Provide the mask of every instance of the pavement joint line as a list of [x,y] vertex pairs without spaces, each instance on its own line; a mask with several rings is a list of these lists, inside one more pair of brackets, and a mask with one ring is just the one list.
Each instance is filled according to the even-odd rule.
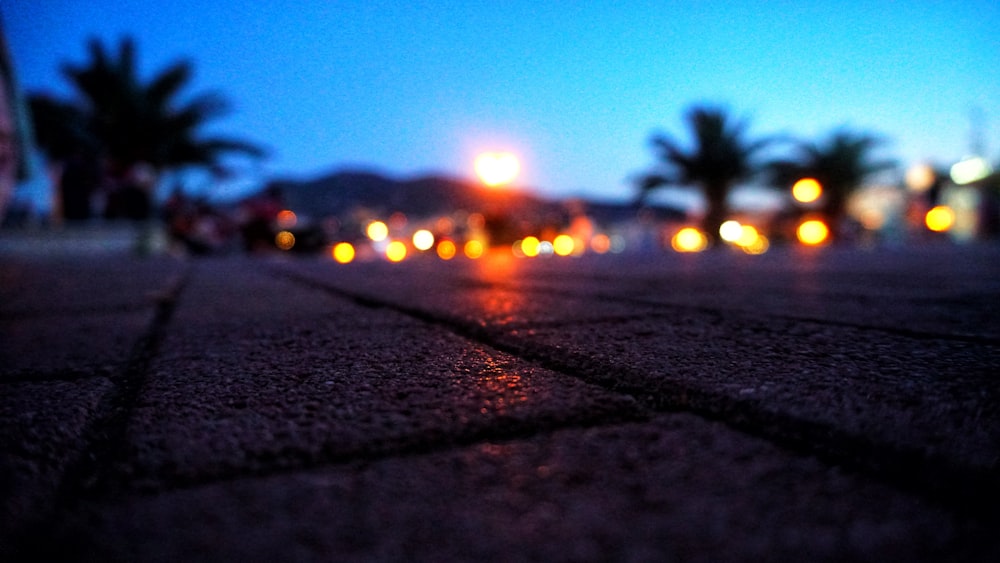
[[690,305],[667,303],[639,298],[632,298],[618,297],[600,294],[594,296],[603,299],[610,299],[642,305],[661,307],[683,308],[700,312],[710,312],[730,316],[734,314],[739,314],[749,319],[769,318],[809,323],[877,332],[919,340],[940,340],[992,345],[1000,345],[1000,338],[958,333],[940,333],[904,328],[891,327],[821,318],[810,316],[775,314],[766,313],[760,316],[752,315],[738,309],[727,309]]
[[101,365],[85,367],[79,367],[67,370],[61,370],[41,373],[27,369],[3,375],[0,379],[0,385],[17,384],[30,384],[50,382],[74,382],[92,379],[111,379],[112,371]]
[[0,311],[0,320],[7,321],[16,321],[28,319],[42,319],[56,317],[78,316],[82,315],[93,316],[140,312],[150,307],[147,301],[142,303],[126,303],[101,306],[75,307],[63,307],[52,309],[37,310],[25,309],[13,309]]
[[50,554],[49,533],[51,525],[62,511],[75,505],[102,486],[106,486],[111,468],[124,448],[124,438],[130,414],[146,377],[149,364],[163,337],[177,301],[190,275],[188,269],[166,281],[163,293],[154,302],[154,317],[146,331],[134,344],[128,359],[117,373],[109,374],[106,378],[113,383],[112,389],[101,399],[99,407],[83,429],[80,452],[63,470],[50,501],[33,519],[22,522],[10,537],[14,538],[11,552],[25,556],[25,560],[32,559],[29,555]]
[[[814,316],[765,313],[754,315],[740,309],[707,306],[652,300],[640,297],[633,297],[602,292],[582,292],[553,287],[545,284],[531,284],[531,291],[541,293],[557,293],[561,296],[567,296],[635,304],[661,309],[684,310],[728,316],[738,314],[750,319],[770,318],[798,322],[803,322],[872,331],[920,340],[941,340],[994,345],[1000,345],[1000,337],[958,333],[947,333],[924,331],[902,327],[892,327],[822,318]],[[514,292],[522,288],[509,282],[484,281],[471,277],[461,277],[457,279],[463,286]],[[629,320],[645,318],[656,318],[668,314],[664,312],[654,312],[644,315],[620,316],[595,319],[594,323],[614,319]],[[545,326],[557,327],[575,321],[560,321],[549,323],[536,323]],[[823,297],[831,297],[836,294],[827,294]]]
[[[648,413],[619,411],[595,416],[577,416],[557,424],[540,425],[533,421],[504,420],[502,425],[485,424],[454,434],[438,433],[431,437],[344,449],[339,451],[299,452],[285,450],[278,454],[268,454],[247,458],[248,464],[237,468],[226,468],[210,473],[202,473],[197,476],[172,476],[168,479],[158,480],[153,476],[128,491],[153,495],[169,491],[185,490],[251,478],[266,478],[333,467],[375,463],[383,460],[422,456],[481,445],[502,443],[533,438],[571,429],[586,429],[633,422],[649,421]],[[286,456],[281,463],[271,463],[266,458],[274,455]]]
[[[684,412],[725,424],[739,431],[768,441],[800,455],[816,456],[827,464],[841,466],[877,479],[892,487],[918,495],[954,511],[1000,521],[1000,482],[994,468],[968,468],[954,463],[943,456],[928,455],[920,451],[872,441],[865,436],[842,431],[830,425],[761,409],[754,400],[743,400],[678,384],[673,393],[652,395],[648,390],[614,381],[609,372],[622,371],[622,367],[602,366],[595,370],[581,370],[582,366],[554,359],[552,355],[507,341],[481,326],[365,295],[288,270],[274,270],[277,274],[298,283],[333,293],[367,307],[388,309],[443,328],[463,337],[549,369],[599,386],[613,392],[630,396],[639,404],[655,412]],[[729,311],[713,308],[696,307],[698,311],[725,316]],[[809,322],[824,323],[807,318]]]
[[101,407],[84,432],[84,445],[80,459],[70,465],[64,474],[56,496],[57,506],[77,497],[81,493],[106,485],[108,471],[121,455],[129,418],[139,394],[144,386],[150,363],[157,352],[173,314],[177,302],[190,276],[189,269],[170,278],[165,284],[163,292],[154,302],[155,311],[153,319],[145,332],[134,345],[128,359],[121,370],[109,377],[115,387],[101,402]]

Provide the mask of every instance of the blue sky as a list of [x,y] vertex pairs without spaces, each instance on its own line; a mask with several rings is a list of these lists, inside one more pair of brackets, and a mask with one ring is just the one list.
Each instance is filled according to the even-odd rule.
[[1000,3],[994,1],[825,2],[637,1],[596,2],[360,1],[233,2],[176,0],[135,2],[8,0],[0,7],[9,44],[23,89],[65,95],[71,92],[59,72],[59,63],[86,61],[85,41],[92,36],[114,44],[126,33],[136,37],[142,71],[149,75],[181,57],[193,60],[197,74],[190,91],[218,90],[232,102],[234,113],[214,123],[213,130],[254,140],[272,149],[260,175],[308,178],[343,167],[367,167],[402,178],[434,171],[472,179],[474,154],[485,149],[510,149],[522,157],[521,183],[544,194],[626,198],[634,193],[629,179],[653,165],[648,137],[659,130],[686,140],[681,115],[694,102],[718,103],[751,120],[751,134],[787,133],[813,139],[841,125],[882,133],[893,141],[886,153],[906,164],[927,159],[949,165],[969,152],[972,108],[986,118],[981,130],[990,160],[1000,159]]

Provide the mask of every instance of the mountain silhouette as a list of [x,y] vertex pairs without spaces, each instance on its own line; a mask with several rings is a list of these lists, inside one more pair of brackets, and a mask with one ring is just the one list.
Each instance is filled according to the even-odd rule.
[[[267,187],[279,189],[287,206],[299,214],[318,219],[332,216],[345,218],[361,210],[374,217],[387,217],[394,212],[401,212],[411,218],[424,218],[451,214],[457,211],[478,212],[486,216],[524,223],[549,224],[562,222],[572,215],[584,213],[599,223],[615,223],[635,218],[637,209],[633,204],[596,202],[577,199],[569,200],[554,200],[546,199],[516,188],[488,188],[473,182],[436,175],[430,175],[407,179],[393,179],[372,171],[356,170],[343,170],[311,180],[274,180]],[[651,210],[659,216],[670,219],[684,218],[684,211],[665,207],[656,207]]]

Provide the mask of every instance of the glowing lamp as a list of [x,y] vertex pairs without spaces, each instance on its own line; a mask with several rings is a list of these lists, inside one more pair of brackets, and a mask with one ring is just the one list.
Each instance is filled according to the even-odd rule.
[[508,184],[515,179],[520,170],[520,164],[516,156],[508,152],[486,152],[478,156],[475,161],[475,171],[485,185],[493,187]]
[[929,230],[936,232],[945,232],[949,230],[954,226],[955,220],[955,212],[948,206],[941,205],[932,208],[925,214],[925,224]]
[[352,262],[355,257],[355,250],[352,244],[346,242],[342,242],[335,245],[331,250],[331,254],[335,261],[342,264],[346,264]]
[[473,239],[466,242],[463,248],[463,251],[467,258],[474,259],[481,258],[485,250],[483,243],[478,240]]
[[559,235],[552,241],[554,253],[559,256],[569,256],[574,252],[575,242],[571,236],[564,234]]
[[388,244],[385,252],[387,259],[393,262],[399,262],[406,258],[407,250],[406,245],[400,241],[393,241]]
[[966,157],[951,167],[950,172],[950,176],[955,183],[961,185],[968,184],[984,178],[992,173],[992,169],[988,163],[981,157]]
[[443,260],[451,260],[456,255],[457,251],[455,243],[449,240],[442,240],[437,246],[437,255]]
[[538,238],[533,236],[527,236],[521,242],[521,251],[525,257],[533,258],[539,255],[540,247],[540,242]]
[[292,232],[286,231],[279,231],[275,237],[275,244],[279,249],[287,251],[293,248],[295,244],[295,238]]
[[822,188],[819,182],[813,178],[804,178],[796,181],[792,188],[792,194],[794,199],[801,203],[811,203],[816,201],[822,194]]
[[719,229],[720,238],[724,241],[732,243],[738,241],[742,234],[742,226],[738,221],[732,220],[728,220],[723,222]]
[[820,220],[813,219],[802,222],[798,227],[796,231],[796,236],[800,242],[808,246],[814,246],[822,244],[829,238],[829,228],[824,222]]
[[415,232],[412,237],[413,246],[418,250],[423,251],[428,250],[434,246],[434,235],[428,230],[422,229]]
[[366,232],[367,236],[373,241],[378,242],[385,240],[388,236],[388,227],[383,221],[373,221],[367,225]]
[[672,247],[676,252],[691,253],[700,252],[707,247],[707,239],[704,234],[692,227],[685,227],[678,231],[671,240]]

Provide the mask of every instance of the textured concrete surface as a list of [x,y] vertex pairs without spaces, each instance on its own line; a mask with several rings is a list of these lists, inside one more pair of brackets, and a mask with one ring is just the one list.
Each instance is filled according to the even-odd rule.
[[819,253],[780,248],[758,258],[717,251],[695,256],[659,254],[525,260],[501,256],[443,262],[420,256],[398,265],[379,262],[340,265],[318,258],[137,259],[112,253],[81,258],[20,253],[1,257],[0,288],[0,555],[5,560],[169,561],[187,560],[508,561],[990,561],[1000,559],[1000,380],[1000,246],[984,245],[869,250],[823,249]]

